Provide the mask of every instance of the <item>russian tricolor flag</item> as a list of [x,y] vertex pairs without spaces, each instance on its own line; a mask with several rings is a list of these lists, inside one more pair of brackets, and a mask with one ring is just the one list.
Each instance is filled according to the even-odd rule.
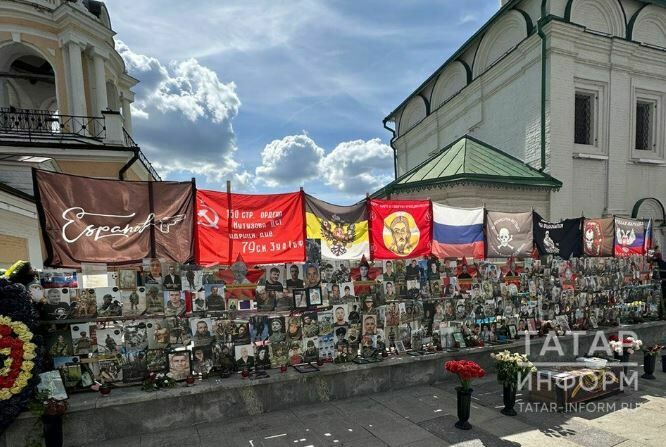
[[484,235],[483,231],[484,223],[484,208],[464,209],[451,207],[439,204],[433,202],[433,240],[432,251],[438,258],[453,257],[457,258],[466,257],[471,257],[475,259],[483,259],[485,254]]

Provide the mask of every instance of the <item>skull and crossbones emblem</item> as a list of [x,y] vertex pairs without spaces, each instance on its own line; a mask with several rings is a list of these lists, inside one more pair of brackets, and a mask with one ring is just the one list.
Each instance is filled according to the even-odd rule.
[[513,240],[513,236],[510,233],[508,229],[506,227],[502,227],[504,228],[501,228],[497,236],[497,237],[499,244],[498,248],[507,248],[507,247],[512,250],[515,248],[509,244]]

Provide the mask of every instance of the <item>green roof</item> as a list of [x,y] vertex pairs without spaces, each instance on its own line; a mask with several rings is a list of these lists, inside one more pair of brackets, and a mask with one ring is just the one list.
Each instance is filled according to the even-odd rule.
[[557,189],[562,186],[562,182],[545,173],[539,171],[518,159],[498,149],[468,135],[466,135],[455,142],[444,148],[436,154],[375,193],[374,196],[383,196],[394,191],[420,189],[430,186],[457,183],[486,183],[511,186]]

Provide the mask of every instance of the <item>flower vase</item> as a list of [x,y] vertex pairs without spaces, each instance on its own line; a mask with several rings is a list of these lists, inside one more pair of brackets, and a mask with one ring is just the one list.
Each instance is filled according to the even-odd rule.
[[505,415],[510,416],[516,416],[517,414],[514,408],[515,405],[517,388],[515,384],[505,384],[503,387],[503,398],[504,408],[500,412]]
[[108,397],[111,391],[111,387],[107,384],[102,384],[102,385],[99,389],[99,391],[103,398],[104,397]]
[[656,364],[656,355],[651,355],[645,352],[644,359],[644,373],[641,377],[645,379],[653,380],[657,378],[654,375],[655,368]]
[[627,350],[628,349],[624,348],[622,354],[620,354],[616,352],[614,352],[614,358],[618,360],[622,363],[624,364],[623,369],[625,377],[628,375],[628,367],[626,364],[629,360],[630,355]]
[[457,395],[457,415],[459,420],[455,423],[455,427],[464,430],[468,430],[472,428],[471,424],[468,421],[470,416],[471,400],[471,396],[473,389],[469,388],[465,389],[462,387],[456,387]]
[[53,415],[45,414],[41,417],[43,425],[43,435],[46,447],[63,447],[63,439],[62,414]]

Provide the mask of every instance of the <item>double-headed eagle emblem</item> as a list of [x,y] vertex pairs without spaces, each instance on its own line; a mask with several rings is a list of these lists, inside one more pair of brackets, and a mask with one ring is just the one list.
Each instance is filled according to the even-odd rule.
[[321,232],[322,238],[326,240],[329,244],[331,253],[336,256],[343,256],[347,251],[347,247],[352,244],[356,238],[356,228],[354,223],[346,224],[342,222],[339,216],[333,214],[330,220],[320,219],[321,227]]

